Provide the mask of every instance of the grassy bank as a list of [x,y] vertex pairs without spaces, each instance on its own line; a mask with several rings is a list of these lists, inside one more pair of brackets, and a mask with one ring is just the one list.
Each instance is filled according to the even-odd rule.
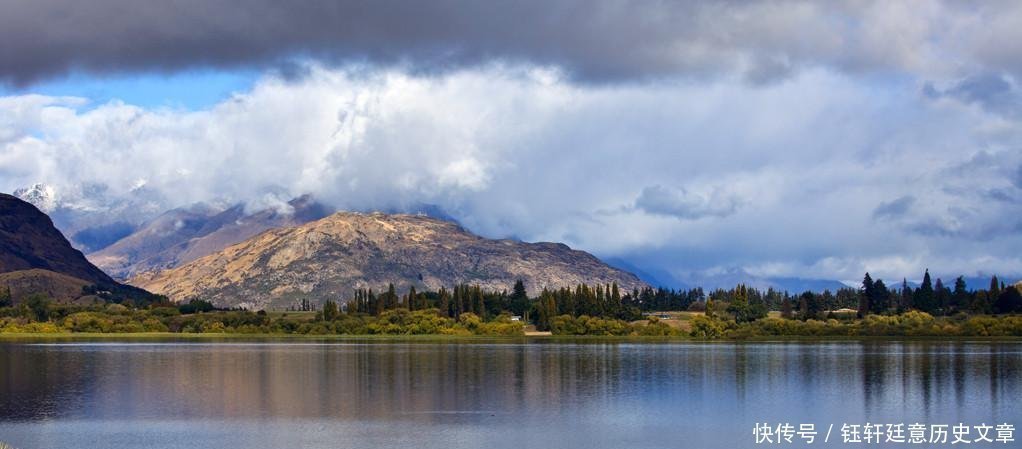
[[812,339],[915,338],[941,338],[952,339],[998,337],[1022,337],[1022,315],[971,315],[960,313],[947,317],[937,317],[915,310],[893,315],[868,315],[860,320],[850,316],[800,320],[764,313],[762,318],[740,320],[735,315],[692,312],[658,312],[644,320],[628,321],[605,317],[561,315],[548,318],[548,329],[553,335],[525,335],[526,324],[506,314],[485,317],[466,312],[453,319],[434,309],[414,310],[399,308],[386,310],[377,315],[338,312],[255,312],[240,310],[197,309],[194,304],[140,308],[132,308],[117,304],[82,306],[55,304],[41,301],[0,308],[0,335],[7,339],[41,336],[48,338],[116,338],[165,340],[312,339],[443,339],[504,337],[529,340],[602,336],[626,338],[638,341],[671,340],[751,340],[756,341]]
[[703,339],[685,335],[663,336],[613,335],[581,335],[502,336],[464,335],[338,335],[187,333],[152,332],[134,333],[84,333],[63,332],[59,333],[0,333],[0,343],[120,342],[155,343],[195,342],[200,343],[289,342],[414,343],[479,343],[483,344],[504,343],[512,344],[533,343],[701,343],[711,344],[732,343],[808,343],[831,342],[895,342],[924,341],[947,342],[1022,342],[1022,337],[1016,336],[802,336],[795,335],[781,336],[726,337],[717,339]]

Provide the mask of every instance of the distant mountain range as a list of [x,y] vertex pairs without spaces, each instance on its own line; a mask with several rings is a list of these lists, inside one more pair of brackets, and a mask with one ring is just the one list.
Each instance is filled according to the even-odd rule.
[[165,211],[167,202],[159,193],[142,185],[123,195],[113,195],[106,186],[101,184],[86,184],[63,190],[41,183],[32,186],[15,190],[12,195],[32,204],[51,218],[54,223],[75,247],[86,253],[101,249],[132,233],[143,223]]
[[530,294],[535,296],[544,288],[572,287],[578,284],[616,283],[625,291],[646,286],[636,275],[609,266],[590,254],[555,243],[527,243],[511,240],[492,240],[473,235],[453,222],[436,219],[424,215],[338,212],[325,218],[299,226],[269,230],[242,242],[175,268],[132,278],[131,283],[179,301],[195,298],[210,300],[217,304],[255,308],[287,306],[304,297],[318,302],[348,298],[356,288],[372,288],[379,291],[392,283],[402,292],[411,287],[433,290],[464,283],[478,285],[487,290],[509,290],[516,280],[523,280]]
[[771,288],[780,291],[787,291],[791,293],[800,293],[806,291],[821,292],[825,290],[835,291],[848,286],[841,281],[824,279],[814,279],[791,277],[764,277],[753,275],[740,268],[733,268],[709,274],[690,274],[682,279],[664,270],[650,269],[643,269],[628,261],[620,258],[607,259],[611,265],[633,272],[644,281],[652,285],[675,289],[686,289],[701,287],[707,291],[717,289],[729,289],[741,284],[763,290]]
[[202,204],[170,210],[145,223],[135,231],[110,246],[88,255],[90,260],[116,278],[126,279],[143,274],[175,267],[221,250],[233,244],[241,242],[267,230],[300,225],[327,216],[332,210],[307,196],[303,196],[290,201],[285,208],[270,208],[247,214],[243,205],[239,204],[224,210]]
[[[197,204],[167,210],[167,199],[141,184],[127,193],[113,194],[106,186],[97,184],[81,185],[61,190],[41,183],[15,191],[15,196],[50,214],[54,225],[68,237],[71,245],[84,251],[90,261],[115,279],[147,284],[157,279],[166,279],[161,272],[190,264],[204,257],[219,253],[233,245],[243,243],[266,232],[299,227],[328,216],[334,210],[306,195],[270,208],[249,212],[243,204]],[[614,258],[607,261],[616,270],[634,274],[641,284],[679,289],[698,286],[710,290],[743,284],[760,289],[770,288],[791,292],[837,290],[847,285],[837,280],[788,277],[766,277],[753,275],[740,268],[680,275],[622,258]],[[413,209],[435,219],[458,226],[445,211],[433,205],[419,205]],[[969,289],[986,288],[989,284],[989,276],[966,277]],[[889,286],[896,287],[901,281],[897,279],[884,279]],[[955,276],[945,276],[945,283],[952,286]],[[21,282],[39,277],[20,276]],[[391,215],[399,216],[398,211],[391,211]]]
[[[963,276],[963,280],[965,281],[967,290],[973,291],[983,289],[989,289],[991,280],[994,275],[987,276],[983,275],[977,276]],[[935,275],[931,273],[931,279],[934,284],[939,278],[947,288],[953,288],[958,275]],[[897,288],[901,286],[902,280],[885,280],[884,281],[888,287]],[[1010,277],[998,276],[999,281],[1007,285],[1011,284],[1013,279]],[[920,286],[920,281],[907,280],[907,282],[911,287],[916,288]]]

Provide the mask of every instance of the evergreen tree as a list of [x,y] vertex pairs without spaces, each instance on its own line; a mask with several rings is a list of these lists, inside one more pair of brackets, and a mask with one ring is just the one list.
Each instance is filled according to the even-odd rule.
[[515,282],[510,299],[510,310],[515,315],[523,316],[529,307],[529,300],[527,291],[522,280],[519,279]]
[[938,277],[934,290],[935,298],[935,302],[937,305],[938,312],[946,315],[948,311],[951,301],[951,290],[944,286],[942,280]]
[[785,297],[782,302],[781,309],[781,316],[786,319],[793,319],[793,309],[792,304],[789,298]]
[[541,294],[537,306],[537,330],[546,331],[550,329],[550,324],[552,320],[558,313],[558,308],[554,294],[548,290],[544,289]]
[[1001,293],[1001,285],[996,275],[992,276],[989,291],[988,289],[990,299],[995,302],[999,297]]
[[927,270],[925,271],[922,284],[915,292],[913,299],[914,307],[918,310],[932,314],[936,312],[937,306],[935,300],[933,287],[931,282],[931,278]]
[[882,314],[886,312],[889,307],[890,299],[890,293],[882,279],[878,279],[874,283],[869,303],[870,305],[870,311],[874,314]]
[[952,295],[952,307],[953,311],[963,311],[969,309],[970,305],[970,296],[963,276],[959,276],[955,281],[954,288]]
[[875,286],[870,274],[867,272],[864,277],[860,291],[857,317],[861,318],[865,317],[871,310],[870,300],[875,294],[874,290]]
[[902,313],[913,308],[913,291],[907,282],[907,279],[903,278],[903,281],[901,289],[900,301],[898,309],[898,313]]
[[0,289],[0,308],[5,307],[9,307],[13,305],[13,301],[11,296],[10,287],[6,286],[2,289]]
[[994,305],[994,309],[995,313],[1001,314],[1022,313],[1022,295],[1015,286],[1008,286],[1000,290],[1000,293]]
[[989,292],[985,290],[981,290],[974,293],[972,301],[970,305],[970,312],[974,314],[989,314],[993,312],[993,302],[989,295]]
[[810,291],[805,291],[800,298],[800,314],[803,321],[817,318],[822,310],[821,304],[818,297]]

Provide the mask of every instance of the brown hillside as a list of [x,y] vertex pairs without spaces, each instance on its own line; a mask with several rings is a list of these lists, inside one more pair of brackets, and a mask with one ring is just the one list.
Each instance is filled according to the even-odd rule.
[[7,194],[0,194],[0,273],[38,268],[68,275],[96,284],[112,285],[114,281],[98,268],[90,263],[80,251],[74,249],[63,235],[56,229],[48,216],[29,203]]
[[342,212],[298,227],[270,230],[243,242],[179,267],[150,276],[135,277],[132,283],[178,301],[195,298],[207,299],[221,305],[257,308],[289,305],[301,297],[316,301],[348,299],[355,288],[381,289],[393,282],[401,292],[413,285],[418,289],[431,289],[463,283],[476,284],[491,290],[508,290],[518,278],[523,280],[532,295],[544,288],[615,282],[627,290],[644,285],[635,275],[608,266],[590,254],[556,243],[525,243],[509,240],[492,240],[473,235],[454,223],[418,215],[365,214]]
[[93,284],[87,281],[70,276],[42,269],[28,269],[0,274],[0,291],[9,291],[11,299],[16,303],[34,294],[41,294],[60,302],[70,302],[84,296],[82,288]]

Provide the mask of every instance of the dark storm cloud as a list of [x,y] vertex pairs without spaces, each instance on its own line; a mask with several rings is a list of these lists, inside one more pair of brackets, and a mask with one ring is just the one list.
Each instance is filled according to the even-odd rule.
[[1022,93],[1005,74],[984,73],[967,77],[961,80],[944,90],[940,90],[929,84],[924,87],[924,93],[931,98],[939,98],[943,97],[952,98],[965,103],[975,104],[990,112],[1011,118],[1017,118],[1022,117]]
[[227,67],[272,62],[298,54],[328,61],[359,61],[410,64],[414,70],[432,71],[496,59],[563,65],[582,78],[609,79],[666,73],[681,69],[685,62],[671,58],[667,53],[695,12],[691,6],[644,3],[640,11],[625,2],[554,1],[486,2],[447,0],[420,2],[399,0],[282,2],[273,0],[231,1],[185,0],[161,2],[140,2],[132,0],[103,0],[85,2],[43,1],[7,3],[0,20],[0,77],[20,85],[77,68],[101,73],[131,70],[172,70],[197,66]]
[[874,219],[890,219],[902,217],[909,211],[916,201],[915,197],[909,195],[898,198],[888,202],[884,202],[878,205],[873,211],[872,215]]
[[645,187],[635,201],[635,208],[650,214],[672,216],[681,219],[695,220],[706,217],[724,217],[732,215],[739,209],[740,201],[736,196],[724,194],[718,191],[708,195],[701,195],[682,189],[669,188],[659,185]]
[[984,197],[997,201],[1012,204],[1022,201],[1014,192],[1009,191],[1009,189],[991,189],[982,193]]
[[[793,0],[769,2],[659,2],[639,0],[525,0],[512,2],[375,0],[369,1],[184,0],[153,2],[130,0],[65,1],[61,0],[0,1],[0,80],[19,85],[77,70],[98,73],[130,71],[171,71],[197,67],[225,68],[284,63],[289,59],[307,57],[334,63],[398,64],[415,71],[433,72],[487,62],[523,62],[561,67],[575,80],[598,81],[657,78],[682,74],[695,76],[733,73],[753,83],[767,83],[784,78],[804,65],[823,65],[854,72],[874,70],[912,70],[928,63],[917,61],[921,46],[930,45],[926,32],[910,33],[903,30],[924,30],[935,25],[922,15],[906,14],[903,7],[884,2],[819,3]],[[937,10],[946,11],[942,3],[932,3]]]

